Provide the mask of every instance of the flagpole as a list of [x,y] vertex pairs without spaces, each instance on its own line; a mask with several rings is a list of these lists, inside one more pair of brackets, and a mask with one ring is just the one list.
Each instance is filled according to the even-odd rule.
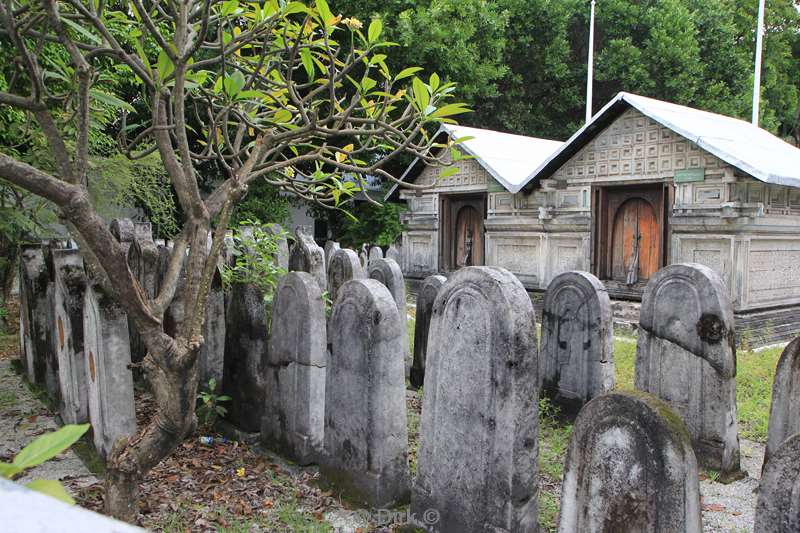
[[586,108],[586,123],[588,124],[592,117],[592,103],[593,81],[593,64],[594,32],[595,10],[595,0],[591,0],[591,4],[589,37],[588,60],[587,85]]
[[762,56],[764,25],[765,0],[759,0],[757,28],[756,40],[755,61],[754,86],[753,91],[752,118],[752,123],[757,126],[759,122],[760,90],[761,78]]

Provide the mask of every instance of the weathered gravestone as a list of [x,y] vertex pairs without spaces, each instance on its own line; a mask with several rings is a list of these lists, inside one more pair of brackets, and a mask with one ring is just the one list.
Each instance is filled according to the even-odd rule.
[[368,265],[368,253],[367,249],[366,244],[362,244],[361,250],[358,255],[360,264],[362,269],[366,270]]
[[380,246],[374,244],[369,250],[368,258],[368,262],[370,265],[375,261],[384,258],[383,252]]
[[[139,230],[128,250],[127,261],[133,277],[137,280],[145,294],[151,298],[155,297],[158,285],[159,251],[148,231],[150,224],[140,226],[136,225],[134,227]],[[136,329],[133,320],[129,319],[129,330],[131,337],[131,358],[134,363],[140,362],[145,356],[147,351],[142,337]]]
[[64,422],[71,425],[88,421],[88,405],[85,364],[83,317],[84,293],[86,289],[87,281],[81,254],[76,248],[68,250],[52,250],[54,281],[54,306],[52,311],[55,323],[53,343],[58,361],[58,370],[60,397],[59,411]]
[[375,508],[383,508],[408,500],[409,482],[402,334],[402,327],[396,305],[389,291],[376,280],[357,279],[343,285],[333,309],[329,333],[331,344],[325,391],[325,451],[320,460],[322,480],[350,499]]
[[45,328],[49,335],[48,348],[44,355],[45,368],[44,385],[50,398],[55,405],[61,405],[61,400],[59,370],[58,364],[59,362],[55,344],[55,338],[56,322],[54,313],[55,303],[55,269],[53,263],[53,251],[60,249],[61,243],[57,242],[51,242],[44,247],[44,258],[47,271],[46,302]]
[[327,283],[326,264],[324,250],[316,244],[311,235],[306,228],[300,227],[295,228],[295,241],[290,251],[289,260],[289,271],[300,271],[309,273],[316,281],[322,292],[327,289]]
[[404,361],[405,374],[407,378],[410,374],[411,360],[410,345],[408,337],[407,318],[405,287],[405,281],[399,265],[394,261],[390,259],[378,258],[370,259],[368,271],[369,278],[374,279],[380,282],[389,290],[397,306],[403,332]]
[[800,529],[800,475],[800,434],[794,434],[788,438],[773,451],[769,460],[764,466],[759,485],[754,525],[754,533],[797,533]]
[[637,389],[654,394],[667,402],[683,419],[691,435],[696,456],[701,466],[719,471],[723,483],[741,477],[736,408],[736,365],[733,310],[727,291],[720,277],[708,267],[697,264],[674,264],[661,269],[648,281],[642,300],[635,372],[635,385]]
[[800,336],[788,344],[782,353],[777,365],[772,391],[772,400],[769,421],[768,434],[763,464],[766,465],[770,457],[782,444],[789,437],[800,432]]
[[598,533],[636,532],[681,533],[701,533],[702,529],[697,463],[685,425],[666,403],[651,395],[638,393],[611,393],[599,396],[585,405],[575,422],[565,462],[559,520],[559,533],[593,532]]
[[41,384],[45,382],[46,364],[45,360],[47,351],[51,349],[52,341],[51,330],[47,328],[48,304],[47,299],[48,271],[45,263],[43,249],[37,245],[22,245],[19,268],[20,300],[20,344],[27,376],[31,382]]
[[385,256],[387,258],[392,259],[402,266],[402,253],[400,248],[396,244],[392,244],[388,249]]
[[116,441],[133,435],[136,430],[136,423],[132,372],[128,367],[131,362],[130,356],[128,322],[126,314],[121,307],[104,294],[99,286],[90,284],[85,292],[83,313],[85,365],[90,421],[92,425],[95,447],[102,457],[107,457]]
[[202,332],[204,342],[198,355],[198,373],[201,385],[205,385],[212,379],[217,383],[221,384],[223,380],[224,359],[226,336],[226,314],[225,296],[220,272],[216,268],[209,289],[206,312]]
[[431,275],[424,280],[417,296],[415,329],[414,336],[414,350],[412,366],[410,370],[410,382],[413,387],[418,388],[422,387],[424,382],[426,355],[428,347],[428,335],[433,305],[439,290],[446,281],[446,277],[439,275]]
[[325,308],[321,291],[310,274],[303,272],[291,272],[281,280],[273,300],[273,314],[271,322],[271,332],[266,369],[266,401],[261,430],[261,438],[265,445],[286,455],[299,464],[305,465],[315,461],[323,446],[327,339]]
[[123,246],[123,247],[126,252],[134,240],[136,235],[136,228],[134,222],[128,218],[120,218],[112,220],[109,226],[109,229],[112,234]]
[[554,397],[557,402],[573,405],[580,405],[597,396],[613,389],[615,382],[615,372],[613,356],[613,338],[612,315],[609,296],[600,280],[588,272],[573,271],[560,274],[551,281],[546,292],[542,317],[542,337],[540,351],[540,377],[542,392]]
[[331,260],[335,251],[340,249],[340,243],[330,240],[325,242],[324,250],[326,262],[326,273],[330,265]]
[[[411,511],[419,526],[431,531],[461,533],[492,531],[537,532],[538,388],[538,367],[534,312],[531,301],[519,280],[506,269],[491,267],[466,267],[455,272],[442,287],[434,303],[430,326],[417,474],[413,490]],[[429,520],[432,511],[436,520]]]
[[337,300],[339,289],[347,282],[353,279],[361,279],[365,278],[364,272],[360,264],[358,257],[354,251],[350,249],[338,249],[334,253],[329,266],[328,275],[328,288],[327,286],[328,297],[334,304]]

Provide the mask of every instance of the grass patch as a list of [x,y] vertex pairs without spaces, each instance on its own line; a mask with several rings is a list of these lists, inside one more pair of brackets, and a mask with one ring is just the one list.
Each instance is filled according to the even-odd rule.
[[756,351],[742,351],[737,354],[737,409],[739,424],[739,433],[741,437],[759,442],[766,442],[773,381],[777,362],[783,350],[782,346]]
[[557,524],[559,509],[559,504],[557,495],[552,490],[540,490],[538,503],[539,507],[539,521],[540,531],[546,533],[556,533],[558,524]]
[[559,508],[558,501],[563,473],[565,458],[573,428],[572,424],[562,418],[559,408],[551,403],[548,398],[540,398],[539,403],[539,469],[540,479],[539,518],[540,530],[547,532],[555,532]]
[[616,375],[616,390],[624,391],[634,390],[635,361],[636,355],[636,339],[629,337],[616,337],[614,340],[614,360]]

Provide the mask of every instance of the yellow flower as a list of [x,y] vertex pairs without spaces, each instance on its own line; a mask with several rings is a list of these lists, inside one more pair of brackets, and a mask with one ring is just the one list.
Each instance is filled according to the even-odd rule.
[[342,23],[352,30],[359,29],[363,28],[363,23],[354,17],[350,17],[342,20]]
[[244,477],[245,475],[245,468],[243,467],[236,469],[236,473],[237,477]]

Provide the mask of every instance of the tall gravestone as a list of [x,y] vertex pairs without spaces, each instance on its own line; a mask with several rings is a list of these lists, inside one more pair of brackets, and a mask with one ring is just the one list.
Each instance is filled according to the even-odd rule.
[[[134,226],[138,231],[128,249],[127,261],[132,274],[139,284],[146,295],[151,298],[155,298],[158,284],[158,273],[159,251],[148,231],[150,224]],[[131,357],[133,362],[137,363],[143,360],[147,351],[143,339],[135,327],[133,320],[129,320],[129,330],[131,337]]]
[[46,292],[47,305],[46,309],[45,326],[49,336],[48,348],[44,355],[45,367],[45,375],[44,384],[49,397],[55,405],[61,405],[59,360],[55,344],[56,319],[53,311],[55,307],[55,270],[53,262],[53,251],[61,249],[62,242],[51,241],[44,249],[44,256],[48,274]]
[[328,272],[328,285],[327,290],[329,299],[335,303],[337,298],[340,287],[352,279],[363,279],[365,276],[357,255],[352,249],[340,249],[335,251],[331,259]]
[[311,235],[305,228],[297,227],[295,230],[295,241],[290,251],[289,260],[289,271],[298,271],[307,272],[313,276],[322,292],[327,289],[327,283],[326,264],[324,250],[316,244]]
[[369,260],[366,244],[362,244],[361,250],[358,255],[360,264],[362,268],[366,271],[368,264],[368,258]]
[[764,458],[764,465],[766,465],[770,457],[782,444],[789,437],[800,432],[800,336],[788,344],[782,353],[777,365],[773,383],[771,408],[770,412],[768,434]]
[[327,369],[325,405],[325,452],[320,460],[322,480],[351,499],[376,508],[382,508],[407,501],[409,490],[408,453],[402,336],[402,327],[396,305],[389,291],[376,280],[360,279],[350,281],[343,285],[333,309],[329,332],[331,352]]
[[554,397],[557,402],[573,405],[581,405],[594,397],[613,389],[615,382],[612,315],[609,296],[600,280],[588,272],[573,271],[563,273],[555,277],[548,286],[544,301],[542,317],[542,337],[540,351],[540,377],[542,392]]
[[392,259],[396,261],[402,268],[402,252],[400,247],[393,243],[388,249],[386,253],[386,258]]
[[133,376],[128,366],[131,364],[127,316],[121,307],[104,294],[99,286],[90,284],[85,292],[83,314],[85,366],[90,421],[92,426],[95,447],[102,457],[107,457],[116,441],[120,438],[132,436],[136,431],[136,421],[134,403]]
[[214,379],[216,383],[222,384],[223,379],[224,359],[226,336],[226,314],[225,296],[222,284],[221,274],[218,269],[215,269],[209,290],[205,318],[202,331],[204,342],[198,356],[198,371],[201,385],[207,384],[209,380]]
[[439,275],[431,275],[425,279],[418,293],[416,307],[416,316],[414,338],[414,350],[412,366],[410,370],[410,382],[412,387],[419,388],[423,386],[424,381],[426,357],[428,346],[428,335],[433,305],[438,292],[446,281],[446,277]]
[[83,313],[84,298],[87,282],[81,254],[77,249],[60,250],[52,250],[54,281],[54,306],[52,311],[55,323],[53,343],[58,361],[58,370],[60,397],[59,411],[64,422],[68,424],[82,423],[88,421],[88,405],[85,364]]
[[368,260],[369,264],[371,265],[373,261],[380,260],[378,259],[383,259],[384,255],[383,256],[383,251],[380,246],[374,245],[369,249]]
[[661,269],[648,281],[642,300],[635,372],[635,385],[637,389],[654,394],[667,402],[684,420],[692,438],[696,456],[701,466],[720,471],[720,480],[726,482],[741,477],[736,408],[736,364],[733,310],[725,285],[717,274],[708,267],[697,264],[674,264]]
[[130,218],[119,218],[112,220],[109,226],[109,229],[113,236],[120,242],[127,254],[128,249],[135,239],[137,231],[135,224]]
[[23,245],[21,250],[19,267],[20,301],[20,345],[28,378],[31,382],[42,384],[45,380],[46,364],[45,359],[47,351],[51,349],[51,331],[47,326],[48,306],[47,297],[48,271],[45,263],[43,249],[37,245]]
[[325,308],[320,289],[311,275],[304,272],[291,272],[281,280],[273,300],[273,312],[266,370],[266,401],[261,430],[261,438],[265,445],[286,455],[299,464],[304,465],[315,461],[323,446],[327,339]]
[[330,240],[325,242],[324,250],[326,262],[326,272],[330,265],[331,260],[335,251],[340,249],[340,243]]
[[788,438],[773,451],[769,460],[765,463],[759,485],[754,524],[754,533],[795,533],[800,531],[800,500],[798,496],[800,492],[800,434],[795,434]]
[[[538,461],[538,367],[534,312],[530,298],[519,280],[506,269],[491,267],[466,267],[455,272],[442,287],[434,303],[430,326],[417,472],[413,491],[411,511],[419,526],[431,531],[461,533],[492,531],[537,532]],[[429,511],[435,509],[437,522],[424,519]]]
[[407,378],[410,374],[411,360],[410,346],[408,337],[405,281],[399,265],[391,259],[377,258],[370,259],[368,270],[368,278],[377,280],[382,283],[390,292],[397,306],[403,332],[404,362],[405,374]]
[[702,533],[697,461],[685,425],[666,403],[651,395],[640,393],[609,393],[595,398],[585,405],[576,420],[567,453],[563,479],[558,533],[594,532],[599,533],[615,533],[625,531],[671,533]]

